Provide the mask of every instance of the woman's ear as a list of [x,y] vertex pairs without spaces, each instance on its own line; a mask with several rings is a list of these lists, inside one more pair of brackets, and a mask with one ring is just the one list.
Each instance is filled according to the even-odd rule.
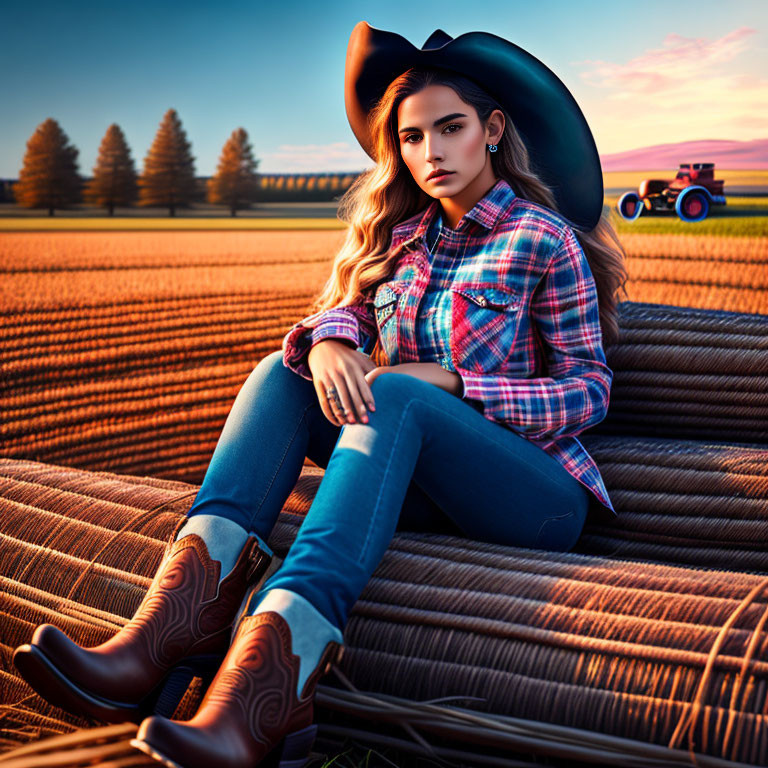
[[486,143],[493,144],[498,144],[503,134],[505,125],[505,119],[503,113],[498,108],[491,113],[488,119],[486,126]]

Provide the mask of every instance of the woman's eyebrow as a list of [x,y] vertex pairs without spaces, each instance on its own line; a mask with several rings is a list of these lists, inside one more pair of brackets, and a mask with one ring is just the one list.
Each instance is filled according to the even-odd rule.
[[[439,119],[434,122],[433,127],[437,127],[446,122],[460,117],[467,117],[467,115],[462,113],[453,113]],[[421,129],[414,127],[407,127],[399,129],[398,133],[401,133],[411,131],[417,131]]]

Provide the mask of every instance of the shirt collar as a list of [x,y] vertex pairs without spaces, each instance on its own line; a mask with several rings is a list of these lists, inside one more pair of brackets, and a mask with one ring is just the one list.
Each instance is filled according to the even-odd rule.
[[[468,225],[468,220],[474,221],[488,230],[492,230],[514,202],[516,196],[509,183],[503,179],[499,179],[491,188],[460,220],[455,231],[463,231]],[[393,227],[392,234],[391,249],[399,248],[406,242],[420,238],[424,238],[429,228],[441,210],[439,199],[434,199],[423,211]]]

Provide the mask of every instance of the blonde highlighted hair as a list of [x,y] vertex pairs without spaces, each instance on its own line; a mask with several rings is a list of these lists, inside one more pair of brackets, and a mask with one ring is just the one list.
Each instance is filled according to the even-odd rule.
[[[558,212],[553,192],[532,170],[528,151],[507,112],[472,80],[455,73],[434,69],[410,69],[394,79],[369,115],[369,126],[377,165],[358,176],[342,197],[339,206],[339,217],[348,224],[346,238],[334,261],[331,274],[312,307],[313,312],[364,302],[370,298],[371,289],[394,274],[397,257],[387,257],[393,227],[423,209],[434,199],[419,188],[401,157],[397,130],[397,110],[402,99],[432,84],[446,85],[452,88],[463,101],[475,109],[483,127],[493,111],[499,108],[505,115],[505,129],[490,160],[496,177],[506,180],[518,196]],[[617,306],[619,289],[624,289],[627,278],[625,265],[626,253],[605,210],[596,227],[588,232],[573,230],[585,253],[596,284],[603,342],[607,346],[618,340]]]

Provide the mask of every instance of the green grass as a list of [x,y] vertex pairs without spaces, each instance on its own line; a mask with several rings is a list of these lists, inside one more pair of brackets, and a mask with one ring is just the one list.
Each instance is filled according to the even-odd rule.
[[[206,231],[246,230],[262,231],[269,230],[327,230],[344,229],[347,225],[336,218],[326,217],[284,218],[251,217],[247,218],[173,217],[68,217],[58,212],[54,217],[43,216],[7,217],[0,218],[0,231],[12,232],[31,231]],[[706,220],[695,223],[682,222],[674,213],[653,215],[643,214],[633,222],[628,222],[619,216],[615,206],[619,196],[606,196],[604,211],[610,211],[611,218],[618,233],[658,234],[689,234],[728,237],[741,236],[768,237],[768,197],[729,197],[726,206],[713,206]]]
[[410,754],[406,754],[390,747],[380,749],[367,747],[352,739],[347,739],[339,753],[326,759],[322,758],[315,758],[309,761],[306,768],[438,768],[447,764],[427,757],[420,757]]
[[618,233],[707,235],[725,237],[768,237],[768,197],[737,198],[731,196],[725,206],[712,206],[708,217],[702,221],[694,223],[684,222],[674,213],[649,215],[644,212],[637,220],[630,222],[623,219],[616,210],[617,197],[605,197],[605,210],[611,210],[611,218]]

